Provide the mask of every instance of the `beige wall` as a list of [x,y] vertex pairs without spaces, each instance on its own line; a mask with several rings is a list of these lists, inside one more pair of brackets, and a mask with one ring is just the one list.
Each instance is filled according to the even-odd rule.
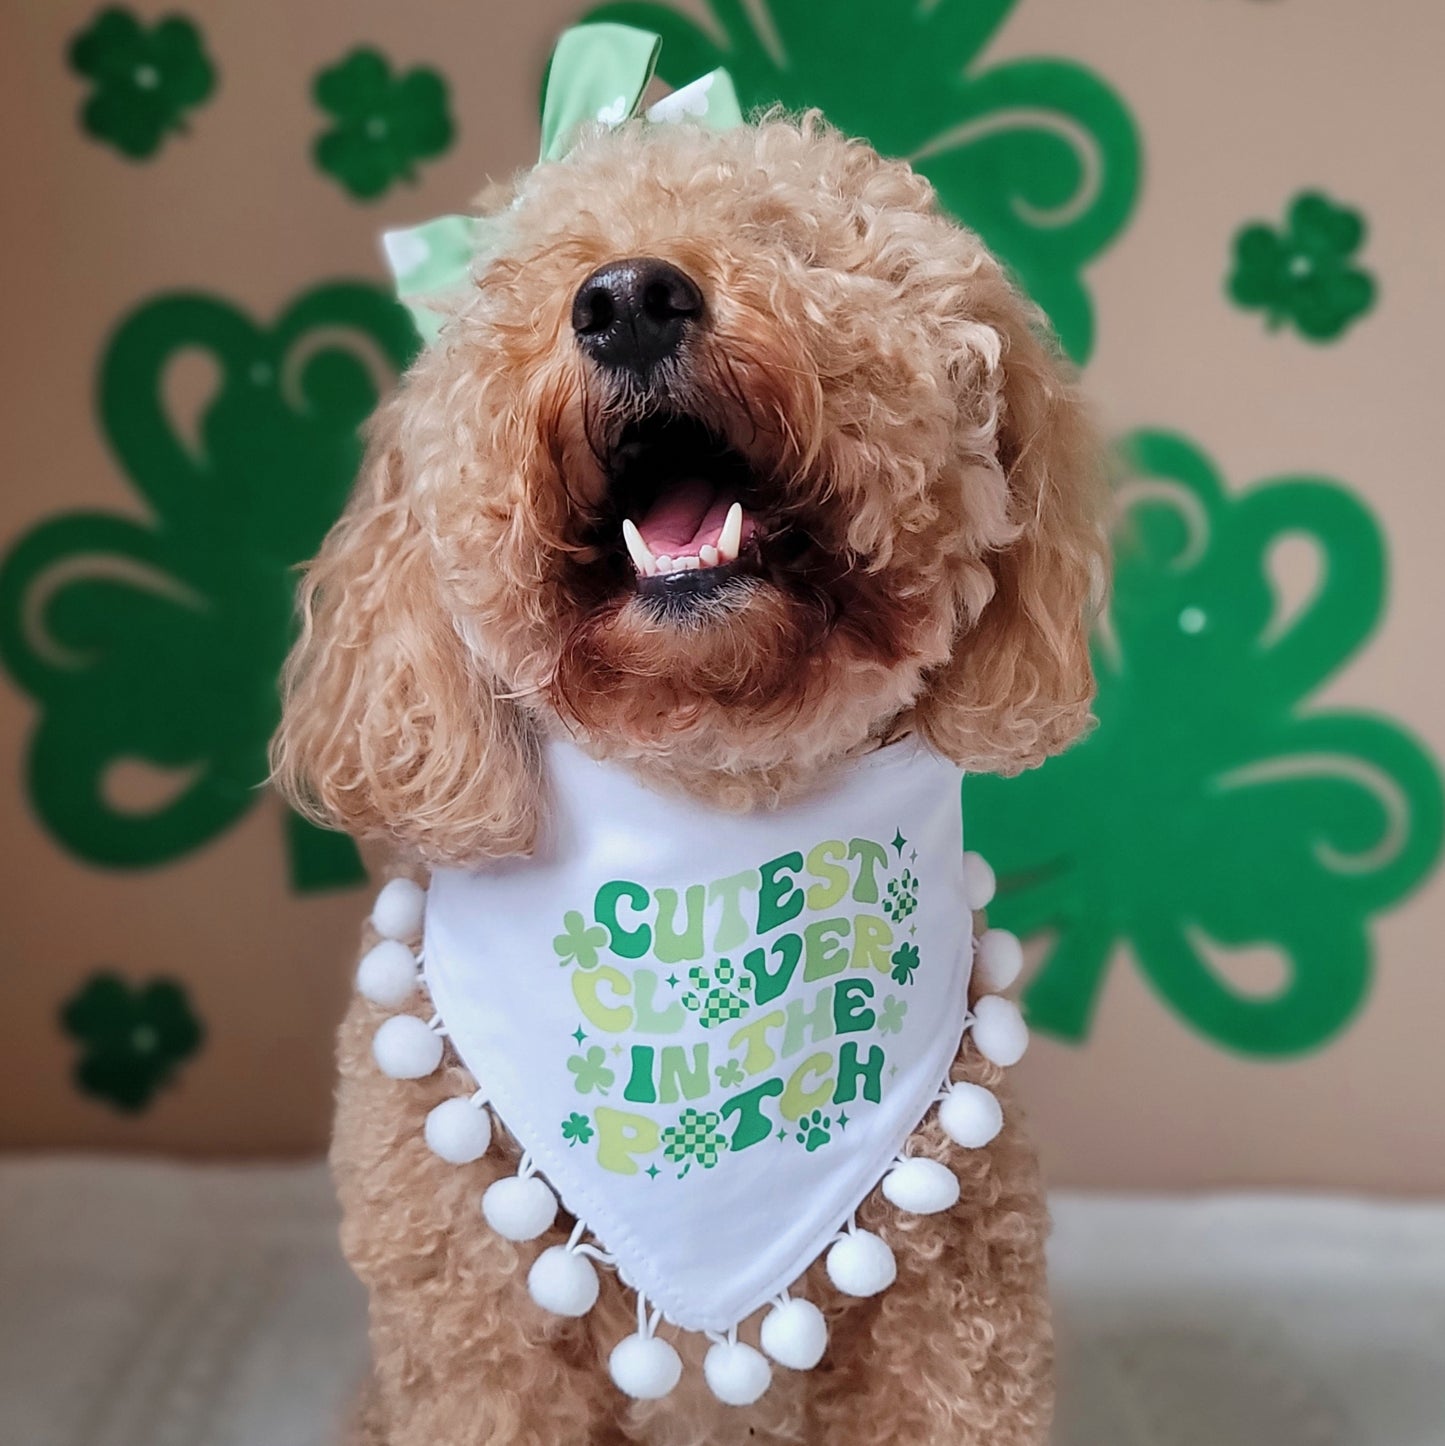
[[[1086,62],[1126,97],[1145,139],[1148,172],[1132,225],[1089,274],[1100,323],[1088,381],[1113,427],[1163,426],[1196,438],[1237,488],[1279,473],[1317,472],[1350,482],[1383,521],[1392,552],[1392,607],[1368,650],[1328,686],[1326,700],[1388,712],[1445,756],[1440,628],[1445,612],[1445,507],[1437,437],[1445,300],[1439,234],[1445,211],[1438,74],[1445,15],[1431,0],[1089,0],[1022,0],[990,55],[1058,54]],[[221,93],[156,163],[136,168],[79,136],[73,119],[81,89],[60,58],[92,7],[69,0],[4,0],[0,117],[5,129],[7,322],[1,393],[0,544],[51,512],[80,505],[134,513],[139,506],[96,431],[90,406],[94,362],[115,320],[148,295],[188,285],[221,294],[262,318],[320,277],[379,274],[378,230],[457,208],[482,180],[532,158],[536,81],[552,35],[577,9],[562,0],[327,4],[190,0],[222,70]],[[307,1150],[323,1141],[329,1102],[329,1035],[343,1002],[363,893],[301,898],[287,889],[278,808],[268,803],[203,851],[148,874],[110,874],[78,864],[37,824],[19,788],[18,766],[32,723],[31,705],[0,682],[0,899],[5,941],[0,970],[0,1143],[249,1152]],[[1210,1047],[1165,1010],[1123,958],[1110,973],[1094,1033],[1081,1049],[1039,1039],[1020,1073],[1056,1182],[1161,1187],[1256,1183],[1445,1190],[1440,1021],[1445,1014],[1445,875],[1377,924],[1378,980],[1365,1010],[1343,1037],[1302,1062],[1252,1063]],[[1383,289],[1378,310],[1339,346],[1312,348],[1220,303],[1229,236],[1245,218],[1277,216],[1289,195],[1313,182],[1362,207],[1372,225],[1367,255]],[[402,61],[437,63],[451,78],[461,138],[449,154],[373,207],[358,206],[310,167],[308,141],[322,124],[307,98],[311,75],[362,39]],[[147,1115],[121,1120],[69,1088],[70,1046],[54,1025],[57,1006],[97,966],[186,978],[211,1032],[206,1049]]]

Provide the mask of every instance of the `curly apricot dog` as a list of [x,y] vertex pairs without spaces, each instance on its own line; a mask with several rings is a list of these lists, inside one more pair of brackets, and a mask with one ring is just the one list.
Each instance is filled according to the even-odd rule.
[[[1098,453],[1089,424],[1035,313],[974,235],[942,215],[925,180],[820,122],[775,117],[724,132],[631,123],[586,134],[565,160],[536,168],[505,198],[507,243],[484,263],[456,315],[373,422],[365,476],[307,576],[275,766],[287,793],[318,820],[396,845],[399,874],[531,854],[547,826],[546,741],[561,735],[655,791],[743,814],[782,808],[824,786],[836,768],[908,735],[964,769],[1010,772],[1039,763],[1085,729],[1093,690],[1086,631],[1105,569]],[[948,1163],[963,1185],[957,1204],[938,1213],[900,1216],[873,1190],[856,1221],[892,1245],[899,1273],[891,1290],[864,1300],[840,1293],[816,1262],[796,1287],[826,1315],[831,1345],[817,1370],[781,1372],[754,1405],[723,1405],[702,1382],[703,1340],[660,1327],[685,1358],[681,1385],[661,1400],[628,1400],[608,1378],[608,1351],[637,1325],[630,1292],[607,1271],[595,1309],[576,1320],[544,1314],[527,1293],[533,1254],[490,1231],[476,1208],[482,1188],[517,1169],[518,1145],[503,1129],[485,1157],[459,1170],[426,1149],[421,1126],[435,1104],[475,1087],[449,1044],[439,1073],[398,1081],[375,1068],[371,1039],[385,1013],[359,997],[342,1028],[334,1168],[344,1208],[344,1251],[370,1292],[374,1368],[355,1429],[372,1446],[476,1446],[480,1443],[881,1443],[1038,1446],[1051,1416],[1051,1339],[1044,1280],[1045,1209],[1034,1156],[1013,1118],[987,1148],[959,1150],[929,1116],[906,1151]],[[999,1089],[1002,1075],[966,1036],[951,1076]],[[568,1242],[573,1219],[564,1212],[538,1245]]]

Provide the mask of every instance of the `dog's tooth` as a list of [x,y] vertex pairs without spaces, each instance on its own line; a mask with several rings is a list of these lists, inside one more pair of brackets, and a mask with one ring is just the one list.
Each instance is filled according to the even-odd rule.
[[699,558],[700,566],[710,568],[717,566],[719,561],[719,555],[716,547],[709,545],[703,545],[699,550]]
[[743,512],[741,504],[735,501],[731,506],[727,514],[717,542],[717,552],[720,562],[731,562],[736,560],[740,549]]
[[674,571],[675,567],[674,561],[672,557],[666,554],[656,557],[656,567],[658,572],[664,574],[669,574]]
[[656,569],[656,561],[648,546],[635,525],[630,519],[623,519],[622,532],[627,549],[637,571],[641,575],[651,575]]
[[700,566],[700,560],[698,556],[690,555],[679,559],[681,569],[686,570],[697,570]]

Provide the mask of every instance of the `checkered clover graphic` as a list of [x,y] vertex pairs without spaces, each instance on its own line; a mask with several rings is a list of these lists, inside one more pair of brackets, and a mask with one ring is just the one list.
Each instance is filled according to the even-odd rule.
[[905,868],[901,877],[890,881],[887,888],[887,897],[884,902],[884,910],[888,917],[895,922],[901,922],[908,917],[916,910],[917,900],[918,880],[909,868]]
[[703,1028],[712,1028],[739,1018],[751,1007],[732,987],[736,981],[737,989],[746,990],[751,986],[751,977],[745,975],[740,981],[733,963],[724,958],[717,961],[711,972],[697,965],[689,970],[688,978],[692,988],[682,995],[682,1003],[688,1011],[699,1014]]
[[704,1169],[710,1169],[717,1164],[721,1152],[727,1148],[726,1140],[720,1131],[721,1116],[716,1112],[700,1112],[692,1107],[683,1111],[676,1125],[665,1127],[662,1132],[664,1157],[672,1163],[682,1165],[677,1178],[684,1178],[694,1162]]

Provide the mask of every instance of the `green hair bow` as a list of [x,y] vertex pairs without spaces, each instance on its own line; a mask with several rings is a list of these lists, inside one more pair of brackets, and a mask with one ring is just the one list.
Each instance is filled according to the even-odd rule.
[[[654,72],[663,41],[657,34],[614,23],[593,23],[570,28],[558,40],[547,76],[542,110],[540,164],[559,160],[569,152],[579,128],[586,124],[618,125],[634,117]],[[465,291],[474,262],[498,239],[500,217],[444,216],[412,228],[384,233],[383,244],[401,302],[406,306],[424,342],[434,342],[446,319],[446,299]],[[744,121],[733,84],[726,71],[719,68],[681,87],[645,110],[646,121],[663,124],[694,121],[713,129],[727,129]]]

